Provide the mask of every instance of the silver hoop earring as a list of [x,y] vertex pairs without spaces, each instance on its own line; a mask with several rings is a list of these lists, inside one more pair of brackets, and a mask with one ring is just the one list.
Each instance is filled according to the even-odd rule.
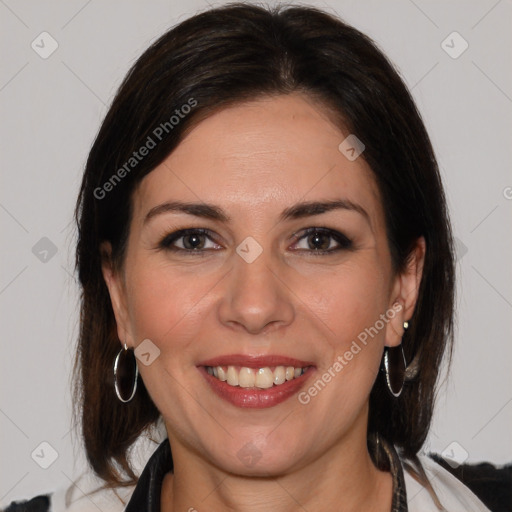
[[[396,347],[385,347],[383,359],[387,387],[392,395],[396,398],[400,396],[402,392],[406,375],[406,362],[402,343]],[[403,326],[405,331],[408,327],[408,322],[404,322]]]
[[113,367],[115,392],[119,400],[124,403],[130,402],[133,398],[137,389],[138,369],[136,358],[133,350],[129,350],[125,342],[124,348],[122,348],[115,358]]

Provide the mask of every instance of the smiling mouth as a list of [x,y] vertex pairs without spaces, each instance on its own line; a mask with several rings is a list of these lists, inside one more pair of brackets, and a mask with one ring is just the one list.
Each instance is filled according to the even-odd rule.
[[220,381],[225,383],[232,387],[245,388],[267,389],[280,386],[286,382],[300,377],[310,368],[309,366],[303,367],[286,366],[264,367],[257,369],[241,366],[236,366],[230,365],[228,366],[205,366],[207,373]]

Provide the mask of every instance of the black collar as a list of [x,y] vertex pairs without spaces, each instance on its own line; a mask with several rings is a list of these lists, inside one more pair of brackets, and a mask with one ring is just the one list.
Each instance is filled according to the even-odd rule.
[[166,474],[173,470],[173,464],[170,445],[167,437],[159,446],[148,461],[139,479],[135,489],[124,511],[125,512],[161,512],[161,492],[163,480]]
[[[163,480],[166,474],[173,470],[173,466],[170,445],[167,437],[159,446],[150,458],[145,467],[139,479],[136,487],[124,512],[161,512],[161,492]],[[404,475],[402,465],[397,453],[392,444],[383,442],[383,446],[389,461],[389,465],[393,478],[393,495],[391,512],[408,512],[406,492]]]

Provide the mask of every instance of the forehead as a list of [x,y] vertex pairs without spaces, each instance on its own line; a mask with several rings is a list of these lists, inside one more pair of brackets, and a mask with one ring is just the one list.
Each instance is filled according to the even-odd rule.
[[135,209],[141,214],[160,203],[175,199],[186,201],[217,203],[224,208],[242,211],[244,207],[265,206],[260,213],[271,212],[274,206],[281,208],[299,201],[345,198],[361,204],[369,213],[373,223],[377,223],[382,215],[379,192],[372,171],[361,157],[351,162],[339,149],[340,143],[349,135],[330,121],[325,110],[300,93],[252,101],[220,110],[195,126],[167,159],[143,179],[135,195]]

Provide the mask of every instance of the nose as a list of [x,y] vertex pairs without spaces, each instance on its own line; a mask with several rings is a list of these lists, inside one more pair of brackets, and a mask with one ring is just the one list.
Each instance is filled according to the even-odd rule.
[[286,271],[283,265],[276,261],[272,263],[270,252],[267,248],[255,260],[249,263],[236,253],[233,255],[234,265],[224,282],[223,299],[220,304],[219,311],[220,322],[233,329],[242,330],[251,334],[262,334],[289,325],[293,320],[295,313],[293,302],[293,293],[286,283]]

